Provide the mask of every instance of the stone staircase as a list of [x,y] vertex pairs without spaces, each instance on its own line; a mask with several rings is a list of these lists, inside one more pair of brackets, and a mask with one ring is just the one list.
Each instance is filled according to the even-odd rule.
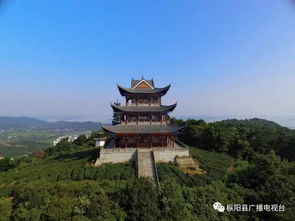
[[156,164],[153,151],[149,150],[137,150],[137,173],[138,177],[146,177],[150,178],[155,186],[159,187],[159,181],[157,171]]

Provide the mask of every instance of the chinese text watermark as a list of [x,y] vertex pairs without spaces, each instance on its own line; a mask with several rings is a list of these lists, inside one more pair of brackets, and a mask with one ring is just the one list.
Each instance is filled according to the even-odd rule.
[[215,202],[213,205],[214,210],[216,210],[219,212],[226,212],[224,211],[231,212],[248,212],[252,211],[261,212],[265,211],[268,212],[284,212],[285,210],[285,206],[282,204],[240,204],[228,204],[225,206],[218,202]]

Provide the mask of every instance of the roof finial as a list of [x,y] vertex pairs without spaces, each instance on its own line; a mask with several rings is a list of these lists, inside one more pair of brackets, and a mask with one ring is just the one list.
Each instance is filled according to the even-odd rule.
[[155,87],[153,78],[152,77],[151,82],[153,87]]
[[142,75],[142,80],[144,80],[144,77]]

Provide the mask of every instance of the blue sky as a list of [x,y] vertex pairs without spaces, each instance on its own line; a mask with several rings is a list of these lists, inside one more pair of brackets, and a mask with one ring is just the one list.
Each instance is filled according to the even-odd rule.
[[178,106],[173,114],[178,117],[198,116],[205,117],[212,116],[217,117],[224,116],[246,118],[255,116],[269,118],[281,116],[294,117],[295,112],[295,5],[289,0],[249,0],[245,1],[227,0],[178,0],[121,1],[103,0],[52,0],[48,1],[26,0],[5,0],[0,9],[0,115],[19,116],[31,116],[49,119],[95,120],[106,121],[112,117],[110,102],[121,98],[116,87],[116,82],[128,86],[132,77],[139,78],[143,75],[147,78],[153,78],[159,88],[171,83],[171,89],[164,99],[165,104],[178,102]]

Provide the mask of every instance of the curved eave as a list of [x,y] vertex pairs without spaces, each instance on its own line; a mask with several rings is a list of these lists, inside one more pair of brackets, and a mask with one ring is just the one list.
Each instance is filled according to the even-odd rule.
[[112,133],[115,134],[111,129],[111,126],[101,126],[102,129],[106,132]]
[[126,106],[118,106],[114,104],[111,104],[112,109],[115,111],[125,112],[142,113],[155,113],[170,112],[174,110],[176,108],[177,104],[176,102],[175,104],[167,106],[160,106],[164,109],[160,110],[154,110],[159,107],[157,106],[130,106],[129,110],[123,108],[126,108]]
[[121,95],[124,96],[125,96],[126,92],[126,89],[123,87],[119,85],[117,85],[118,88]]
[[170,88],[171,86],[171,84],[169,84],[169,85],[163,88],[162,87],[163,91],[162,94],[163,92],[162,96],[166,94]]
[[176,108],[177,104],[177,103],[174,104],[169,106],[169,108],[170,109],[166,110],[171,112]]
[[115,126],[102,126],[102,127],[105,131],[110,133],[113,134],[127,135],[138,134],[177,134],[180,130],[184,128],[184,126],[164,125],[117,125]]
[[119,85],[117,85],[118,88],[120,93],[122,96],[138,94],[160,94],[161,96],[165,95],[171,86],[171,84],[169,84],[169,85],[163,88],[144,89],[138,89],[126,88]]

